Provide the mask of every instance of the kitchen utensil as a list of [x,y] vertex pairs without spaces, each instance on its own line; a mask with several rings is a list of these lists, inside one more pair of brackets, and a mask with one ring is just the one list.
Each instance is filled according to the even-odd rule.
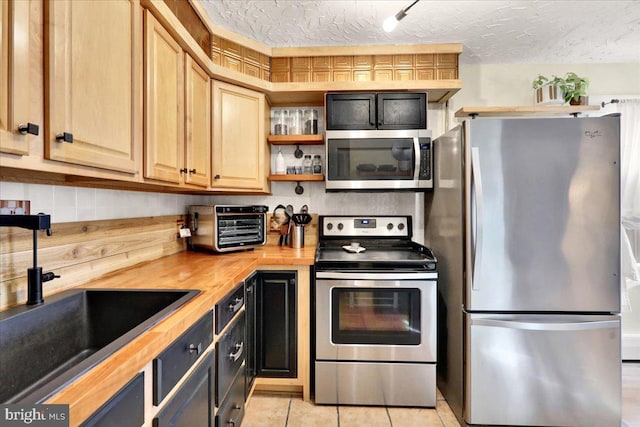
[[285,234],[282,230],[286,231],[286,228],[283,228],[285,224],[289,221],[286,213],[286,209],[284,205],[278,204],[274,210],[272,219],[279,228],[280,232],[279,242],[279,246],[282,246],[284,242],[284,238]]
[[308,213],[308,207],[306,204],[302,206],[300,212],[303,213]]
[[294,225],[305,225],[309,223],[312,219],[312,218],[310,214],[302,213],[297,213],[292,215],[292,220],[293,218]]
[[287,224],[288,226],[285,238],[285,245],[289,244],[291,230],[292,224],[293,226],[291,219],[294,213],[294,209],[292,205],[290,205],[290,204],[286,206],[286,214],[288,219]]

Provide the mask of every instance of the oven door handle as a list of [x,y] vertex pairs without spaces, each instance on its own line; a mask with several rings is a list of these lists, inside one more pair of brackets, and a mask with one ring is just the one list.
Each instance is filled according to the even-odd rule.
[[409,280],[432,279],[437,279],[437,273],[435,272],[385,272],[375,273],[353,272],[329,271],[316,271],[316,279],[336,279],[340,280],[344,279],[353,280]]

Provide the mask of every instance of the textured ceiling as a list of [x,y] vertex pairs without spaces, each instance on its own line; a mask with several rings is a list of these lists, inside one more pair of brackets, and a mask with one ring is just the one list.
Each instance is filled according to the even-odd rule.
[[323,0],[304,1],[290,0],[202,0],[202,4],[213,23],[271,47],[335,46],[452,43],[462,43],[464,49],[459,62],[469,64],[536,63],[640,62],[640,0],[620,1],[612,0],[604,1],[586,0],[576,1],[548,0],[526,1],[438,1],[422,0],[409,10],[394,32],[386,33],[380,28],[384,19],[409,5],[413,1]]

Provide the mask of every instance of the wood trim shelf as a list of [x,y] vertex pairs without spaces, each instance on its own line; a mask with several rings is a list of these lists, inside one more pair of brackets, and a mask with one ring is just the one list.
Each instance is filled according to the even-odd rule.
[[500,107],[464,107],[455,112],[455,117],[459,118],[470,117],[552,117],[576,115],[586,112],[600,110],[600,107],[595,105],[579,106],[522,106]]
[[279,145],[322,145],[324,142],[324,135],[320,134],[314,134],[312,135],[269,135],[266,142]]
[[287,175],[279,174],[269,174],[269,181],[281,181],[294,182],[317,181],[324,181],[324,175],[300,174],[285,174]]

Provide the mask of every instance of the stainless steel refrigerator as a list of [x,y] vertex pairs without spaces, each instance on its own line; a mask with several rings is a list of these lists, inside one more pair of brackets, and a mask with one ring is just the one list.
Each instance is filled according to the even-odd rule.
[[460,421],[474,425],[581,426],[620,426],[621,420],[620,273],[620,144],[619,115],[595,118],[551,118],[471,119],[434,140],[434,192],[425,196],[425,240],[438,257],[438,386]]

